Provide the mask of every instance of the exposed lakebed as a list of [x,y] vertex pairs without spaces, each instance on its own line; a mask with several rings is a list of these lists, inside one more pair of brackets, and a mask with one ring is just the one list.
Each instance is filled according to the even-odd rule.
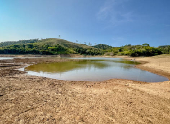
[[140,63],[133,61],[128,61],[123,59],[117,58],[98,58],[95,57],[91,58],[70,58],[73,59],[78,59],[81,61],[71,61],[52,63],[44,63],[32,65],[25,68],[25,70],[29,73],[27,74],[33,75],[47,77],[60,80],[82,81],[100,81],[112,79],[114,78],[119,79],[126,79],[139,81],[150,82],[155,82],[168,81],[168,78],[146,71],[135,68],[134,66]]

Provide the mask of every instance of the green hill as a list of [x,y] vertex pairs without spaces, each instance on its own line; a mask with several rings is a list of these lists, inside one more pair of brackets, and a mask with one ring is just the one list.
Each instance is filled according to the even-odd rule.
[[159,46],[159,47],[163,54],[170,54],[170,45],[166,45],[162,46]]
[[75,43],[63,39],[53,38],[46,38],[48,39],[37,40],[39,39],[24,40],[16,41],[4,42],[0,43],[0,54],[51,54],[49,55],[54,54],[78,54],[95,55],[99,55],[103,54],[101,50],[88,45]]
[[110,49],[113,47],[105,44],[98,44],[92,47],[96,48],[103,49],[103,50]]
[[0,47],[4,47],[17,44],[20,45],[21,44],[34,43],[38,42],[38,39],[32,39],[28,40],[24,40],[14,41],[10,41],[2,42],[0,43]]
[[75,54],[94,55],[104,55],[102,54],[109,55],[119,55],[138,56],[151,56],[158,55],[163,53],[167,54],[169,53],[170,55],[170,47],[169,45],[157,47],[150,47],[150,45],[146,43],[141,45],[134,45],[128,44],[124,46],[118,47],[114,47],[104,44],[100,44],[93,46],[89,46],[85,44],[80,44],[71,42],[63,39],[53,38],[49,38],[45,39],[41,39],[41,40],[36,39],[24,40],[16,41],[4,42],[0,43],[0,54],[39,54],[48,55],[67,54]]
[[64,47],[80,48],[93,48],[89,46],[88,45],[75,43],[62,39],[54,38],[48,38],[46,39],[39,40],[37,39],[24,40],[14,41],[8,41],[0,43],[0,47],[5,47],[13,45],[21,45],[25,44],[25,45],[29,43],[35,43],[40,46],[46,45],[53,46],[57,45],[58,44]]
[[45,45],[54,46],[59,44],[60,45],[64,47],[71,48],[91,48],[93,47],[84,44],[80,44],[71,42],[63,39],[53,38],[49,38],[45,39],[39,40],[40,41],[36,43],[41,46]]

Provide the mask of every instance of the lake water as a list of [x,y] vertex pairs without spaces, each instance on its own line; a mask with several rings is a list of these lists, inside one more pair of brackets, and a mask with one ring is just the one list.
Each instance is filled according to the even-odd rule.
[[13,57],[0,57],[0,61],[1,60],[13,59]]
[[129,61],[118,58],[75,58],[78,59],[83,59],[80,61],[69,61],[65,62],[53,63],[45,64],[45,63],[33,65],[29,66],[24,69],[29,73],[27,74],[33,75],[47,77],[60,80],[82,81],[101,81],[115,78],[118,79],[126,79],[139,81],[150,82],[155,82],[168,81],[168,79],[162,76],[148,72],[148,71],[141,70],[133,67],[138,63],[133,61]]

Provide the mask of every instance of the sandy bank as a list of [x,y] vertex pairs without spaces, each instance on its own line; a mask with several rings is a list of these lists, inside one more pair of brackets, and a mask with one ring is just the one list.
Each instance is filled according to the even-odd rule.
[[123,56],[120,58],[124,58],[130,60],[132,59],[133,60],[141,62],[142,64],[135,66],[138,68],[149,71],[153,73],[154,73],[167,77],[170,81],[170,55],[164,54],[162,55],[161,55],[150,57],[137,57],[133,58],[131,57]]
[[[73,81],[63,81],[33,76],[28,75],[23,72],[18,71],[14,69],[24,66],[27,64],[42,62],[56,62],[62,60],[50,59],[35,59],[16,59],[12,60],[0,61],[0,63],[11,63],[20,64],[20,66],[13,66],[0,68],[0,123],[4,124],[21,123],[35,123],[64,124],[66,123],[71,124],[82,123],[80,124],[92,123],[96,124],[117,123],[123,124],[132,123],[139,123],[169,124],[170,120],[170,81],[155,83],[146,83],[134,81],[113,79],[111,80],[99,82]],[[170,56],[166,55],[162,55],[160,56],[151,57],[143,58],[136,58],[137,61],[143,61],[148,62],[138,66],[138,68],[146,69],[154,71],[162,75],[166,74],[167,78],[170,73]]]

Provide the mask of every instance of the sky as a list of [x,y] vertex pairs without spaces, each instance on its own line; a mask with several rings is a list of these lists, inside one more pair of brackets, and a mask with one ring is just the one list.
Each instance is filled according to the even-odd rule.
[[72,42],[85,43],[85,41],[88,45],[89,41],[92,45],[99,44],[107,44],[113,46],[122,46],[128,44],[136,45],[139,44],[148,43],[152,46],[156,47],[162,45],[170,45],[170,0],[0,0],[0,42],[9,41],[14,41],[28,39],[43,38],[59,38],[59,34],[61,38]]

